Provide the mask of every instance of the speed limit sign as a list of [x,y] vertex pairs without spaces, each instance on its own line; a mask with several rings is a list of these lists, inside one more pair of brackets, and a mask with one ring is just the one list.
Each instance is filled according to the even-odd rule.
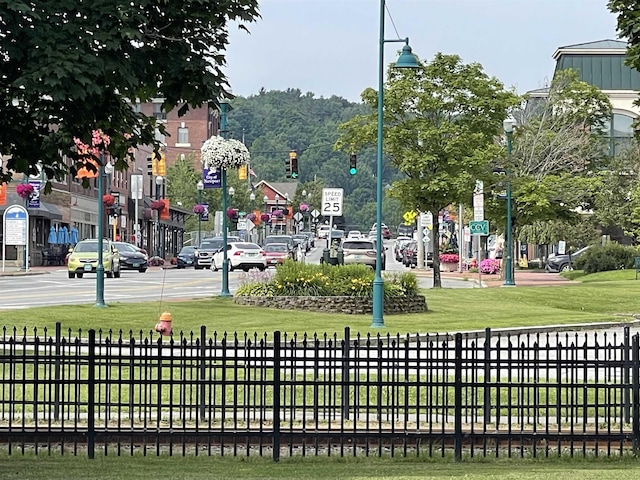
[[342,216],[343,196],[343,188],[323,188],[322,193],[322,215],[327,216]]

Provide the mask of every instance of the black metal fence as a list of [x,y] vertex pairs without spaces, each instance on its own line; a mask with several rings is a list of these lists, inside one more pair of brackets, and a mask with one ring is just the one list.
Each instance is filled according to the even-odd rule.
[[494,334],[490,331],[468,334],[353,337],[347,327],[342,335],[246,335],[208,334],[204,326],[199,333],[177,334],[167,340],[152,332],[62,332],[59,323],[54,331],[3,330],[0,348],[0,445],[9,453],[66,451],[93,457],[97,451],[104,454],[251,455],[321,455],[361,456],[406,455],[493,456],[618,455],[638,451],[639,425],[640,352],[638,335],[626,328],[622,334]]

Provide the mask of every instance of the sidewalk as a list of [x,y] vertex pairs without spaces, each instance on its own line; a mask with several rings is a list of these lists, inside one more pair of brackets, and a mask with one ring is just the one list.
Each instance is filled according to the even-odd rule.
[[[569,285],[577,283],[566,279],[556,273],[550,273],[539,270],[522,270],[516,269],[514,279],[516,286],[548,286]],[[441,272],[441,278],[466,280],[475,282],[477,285],[479,277],[478,273],[462,272]],[[490,275],[484,274],[480,276],[483,287],[502,287],[504,284],[504,279],[500,278],[500,275]],[[414,269],[411,271],[417,274],[415,275],[433,277],[433,269],[420,270]]]

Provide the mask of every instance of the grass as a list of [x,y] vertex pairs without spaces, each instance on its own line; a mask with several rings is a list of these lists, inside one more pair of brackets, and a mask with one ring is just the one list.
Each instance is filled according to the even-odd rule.
[[98,479],[106,480],[125,479],[243,479],[395,479],[458,479],[483,480],[495,478],[520,480],[539,479],[607,479],[628,480],[638,478],[640,471],[637,460],[630,457],[612,459],[600,458],[595,461],[580,459],[562,459],[524,460],[504,459],[479,460],[467,459],[462,463],[455,463],[449,458],[442,459],[410,458],[341,458],[331,457],[283,458],[278,464],[267,458],[176,457],[108,456],[89,460],[85,457],[29,455],[8,457],[0,455],[0,479],[45,479],[49,480]]
[[292,333],[342,334],[345,326],[350,326],[353,334],[392,334],[449,332],[516,327],[540,326],[633,320],[633,314],[640,314],[640,281],[635,282],[635,271],[604,272],[586,276],[574,271],[566,274],[581,282],[567,286],[469,289],[431,289],[424,291],[429,311],[421,314],[386,315],[384,328],[371,329],[371,315],[354,315],[293,311],[236,305],[228,297],[175,302],[113,303],[107,308],[97,308],[92,305],[74,305],[4,311],[0,320],[0,328],[27,327],[29,335],[46,327],[51,333],[57,321],[61,321],[64,332],[90,328],[137,333],[152,331],[163,309],[172,312],[174,332],[199,332],[201,324],[206,326],[208,334],[228,332],[270,334],[276,330]]

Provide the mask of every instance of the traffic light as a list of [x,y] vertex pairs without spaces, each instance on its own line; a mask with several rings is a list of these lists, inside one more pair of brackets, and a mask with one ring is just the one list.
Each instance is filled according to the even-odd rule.
[[289,155],[290,159],[290,174],[291,178],[295,179],[299,177],[298,163],[297,152],[293,151],[291,151]]
[[285,161],[285,168],[286,176],[287,178],[291,178],[291,160],[290,158],[286,160]]
[[153,175],[154,167],[154,161],[153,161],[151,156],[147,157],[147,173],[150,177],[151,176]]
[[357,159],[356,154],[351,154],[350,157],[350,168],[349,172],[351,175],[355,175],[357,172]]

